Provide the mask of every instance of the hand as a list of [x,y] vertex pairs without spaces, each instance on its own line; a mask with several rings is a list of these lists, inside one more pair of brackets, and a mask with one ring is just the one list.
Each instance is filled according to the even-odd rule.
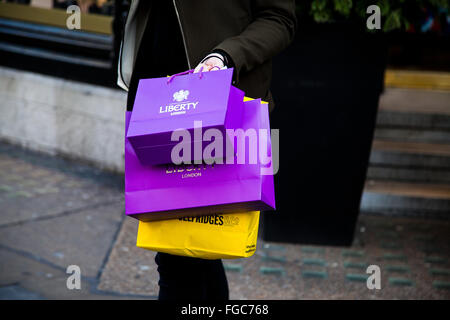
[[212,56],[208,58],[201,63],[194,69],[194,73],[196,73],[200,72],[201,67],[202,68],[202,72],[207,72],[211,71],[220,70],[224,68],[226,68],[223,61],[218,56],[223,57],[215,52],[214,56]]

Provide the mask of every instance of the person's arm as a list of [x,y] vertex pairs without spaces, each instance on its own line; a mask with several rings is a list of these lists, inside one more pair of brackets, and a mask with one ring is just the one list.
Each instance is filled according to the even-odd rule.
[[197,66],[194,70],[195,73],[199,72],[201,68],[202,72],[204,72],[214,70],[221,69],[225,67],[227,68],[231,67],[235,67],[229,56],[225,52],[218,50],[216,50],[206,56]]
[[253,21],[248,26],[240,35],[226,39],[212,50],[212,52],[222,52],[229,57],[235,70],[235,78],[238,82],[239,74],[251,71],[254,67],[262,64],[273,57],[287,47],[293,39],[296,28],[295,4],[295,0],[255,0],[252,6]]

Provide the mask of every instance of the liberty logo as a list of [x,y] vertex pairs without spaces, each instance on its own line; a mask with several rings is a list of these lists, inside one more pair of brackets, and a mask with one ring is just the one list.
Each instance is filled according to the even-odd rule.
[[179,103],[170,104],[164,106],[160,106],[159,110],[159,114],[168,113],[172,116],[175,115],[186,114],[187,111],[196,109],[198,102],[198,101],[194,102],[188,101],[186,101],[190,92],[187,90],[179,90],[173,94],[173,100]]
[[175,92],[173,95],[173,100],[179,102],[180,102],[187,99],[189,94],[189,91],[187,90],[182,90]]

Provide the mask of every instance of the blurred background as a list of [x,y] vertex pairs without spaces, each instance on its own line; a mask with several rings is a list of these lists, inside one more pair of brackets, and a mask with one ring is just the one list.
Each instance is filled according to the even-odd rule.
[[[298,28],[294,43],[274,59],[272,87],[276,107],[271,116],[271,127],[280,130],[280,171],[275,177],[277,210],[262,214],[258,249],[252,258],[224,261],[233,299],[450,299],[450,19],[448,1],[389,1],[311,0],[297,2]],[[135,246],[138,221],[124,217],[123,188],[123,148],[126,93],[116,87],[117,58],[130,1],[65,1],[53,0],[3,1],[0,7],[0,299],[155,299],[158,292],[154,253]],[[66,268],[74,264],[81,267],[82,290],[68,290]],[[381,269],[382,289],[368,290],[366,267],[377,264]],[[367,7],[373,4],[380,6],[381,30],[367,30]],[[68,30],[66,23],[70,4],[79,6],[81,13],[81,30]]]

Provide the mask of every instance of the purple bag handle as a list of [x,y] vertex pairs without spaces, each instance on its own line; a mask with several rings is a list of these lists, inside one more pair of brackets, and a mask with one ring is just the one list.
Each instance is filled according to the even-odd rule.
[[[189,69],[191,70],[184,71],[173,75],[169,77],[168,81],[167,79],[167,84],[169,84],[174,78],[174,77],[182,75],[189,74],[194,72],[194,69]],[[199,78],[201,79],[203,75],[202,76],[203,65],[200,69],[199,74]]]

